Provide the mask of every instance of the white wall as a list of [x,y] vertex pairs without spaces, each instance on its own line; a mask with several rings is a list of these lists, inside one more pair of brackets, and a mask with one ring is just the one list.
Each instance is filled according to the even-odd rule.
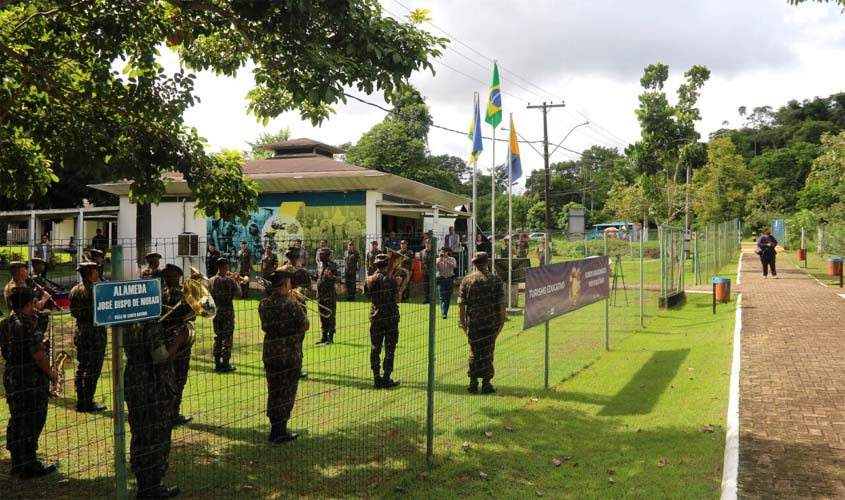
[[[381,214],[380,209],[376,206],[377,202],[381,201],[383,197],[382,193],[375,191],[366,191],[366,232],[368,236],[375,235],[379,235],[382,233],[381,220]],[[369,248],[368,244],[366,248]]]

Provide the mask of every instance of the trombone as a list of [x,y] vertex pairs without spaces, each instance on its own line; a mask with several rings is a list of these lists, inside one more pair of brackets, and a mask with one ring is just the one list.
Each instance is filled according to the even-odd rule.
[[[317,302],[310,301],[301,288],[292,288],[289,293],[292,298],[299,302],[304,309],[312,312],[324,318],[330,318],[333,313],[331,309]],[[269,289],[271,285],[270,281],[258,276],[257,279],[258,283]]]

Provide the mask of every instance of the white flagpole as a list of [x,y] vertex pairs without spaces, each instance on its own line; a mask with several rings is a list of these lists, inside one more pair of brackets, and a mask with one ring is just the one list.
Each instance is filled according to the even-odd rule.
[[496,146],[496,129],[494,126],[492,137],[492,143],[491,160],[492,164],[491,171],[491,243],[492,255],[490,256],[494,273],[495,275],[495,256],[496,252],[495,237],[496,232],[495,219],[495,202],[496,180],[495,148]]
[[[470,259],[474,257],[476,249],[475,244],[476,240],[477,206],[477,157],[473,162],[472,197],[472,211],[470,235],[471,238],[468,242],[468,247]],[[480,100],[478,92],[474,93],[473,125],[475,127],[476,123],[480,127]],[[475,130],[473,134],[481,134],[482,130]],[[475,135],[473,138],[473,148],[474,144]],[[478,123],[475,122],[478,117]]]
[[[507,171],[508,193],[508,282],[508,303],[507,308],[510,309],[513,307],[512,296],[512,259],[514,248],[512,225],[512,156],[513,146],[511,143],[514,133],[511,129],[509,135],[507,157],[507,162],[508,166]],[[510,128],[513,129],[512,117],[512,113],[510,113]]]

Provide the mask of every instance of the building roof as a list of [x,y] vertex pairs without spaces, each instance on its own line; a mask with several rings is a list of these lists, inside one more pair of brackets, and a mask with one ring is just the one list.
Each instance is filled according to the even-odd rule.
[[[388,173],[364,168],[333,159],[333,154],[339,154],[343,151],[307,138],[294,140],[265,146],[276,151],[276,155],[267,159],[246,161],[243,166],[244,174],[259,185],[259,193],[358,191],[372,190],[409,200],[445,207],[453,207],[469,204],[469,198],[431,186]],[[169,195],[191,195],[191,191],[181,174],[169,173],[164,175],[169,181],[165,191]],[[91,185],[90,187],[120,196],[128,195],[131,182],[127,180]]]

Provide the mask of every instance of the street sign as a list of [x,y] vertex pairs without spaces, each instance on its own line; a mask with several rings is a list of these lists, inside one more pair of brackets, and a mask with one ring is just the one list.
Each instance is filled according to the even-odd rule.
[[134,322],[157,318],[161,315],[161,285],[158,279],[108,282],[97,282],[94,287],[94,325],[102,326]]

